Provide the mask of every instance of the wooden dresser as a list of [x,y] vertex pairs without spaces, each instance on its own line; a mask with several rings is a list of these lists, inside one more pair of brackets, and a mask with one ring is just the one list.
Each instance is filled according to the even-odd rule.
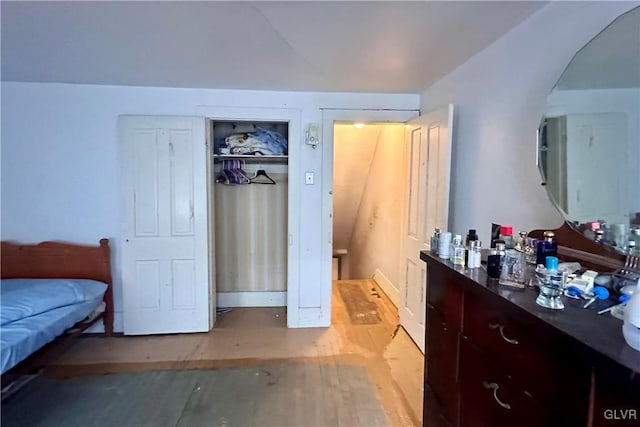
[[537,293],[534,289],[518,290],[498,285],[497,280],[488,278],[484,269],[469,270],[457,267],[423,250],[420,258],[427,263],[427,284],[424,419],[424,426],[496,427],[523,426],[640,426],[640,353],[627,346],[622,336],[622,322],[609,315],[596,315],[598,310],[612,303],[599,300],[588,309],[583,309],[580,301],[565,301],[566,309],[557,311],[535,305]]

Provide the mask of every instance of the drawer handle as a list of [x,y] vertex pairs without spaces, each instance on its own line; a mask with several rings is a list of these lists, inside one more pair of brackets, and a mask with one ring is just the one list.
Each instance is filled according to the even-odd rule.
[[498,324],[491,324],[490,323],[489,328],[494,330],[498,329],[503,340],[507,342],[508,343],[516,345],[518,344],[518,340],[514,339],[507,338],[504,333],[504,325]]
[[493,390],[493,396],[496,402],[503,408],[504,408],[510,411],[511,407],[509,404],[503,402],[498,398],[497,393],[499,386],[497,383],[488,383],[485,381],[483,381],[483,386],[487,389]]

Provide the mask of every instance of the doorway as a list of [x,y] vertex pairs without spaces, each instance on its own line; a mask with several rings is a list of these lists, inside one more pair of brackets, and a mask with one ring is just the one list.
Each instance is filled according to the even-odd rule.
[[[375,161],[379,136],[392,140],[387,133],[392,128],[397,136],[404,135],[404,124],[410,119],[418,115],[418,111],[412,110],[330,110],[323,110],[322,134],[323,138],[323,234],[329,236],[323,251],[322,297],[328,307],[331,303],[331,287],[334,264],[340,263],[340,278],[353,277],[353,274],[364,274],[360,266],[353,268],[351,260],[356,253],[370,253],[371,249],[366,243],[367,227],[357,228],[353,226],[359,215],[364,219],[366,214],[376,219],[380,217],[372,200],[377,197],[373,185],[366,189],[369,178],[377,177],[382,157]],[[384,262],[393,277],[400,269],[400,262],[389,258]],[[376,238],[380,245],[384,245],[384,222],[376,222]],[[336,155],[336,139],[340,140],[341,136],[357,142],[350,145],[338,146]],[[394,215],[388,211],[394,205],[384,202],[384,217],[393,221]],[[396,139],[398,153],[402,159],[403,147],[403,136]],[[351,158],[348,165],[336,164],[336,159]],[[393,240],[399,241],[401,236],[398,228]],[[351,241],[359,241],[350,253]],[[402,203],[395,219],[402,215]],[[336,220],[334,228],[334,203],[336,207]],[[403,192],[397,190],[392,192],[402,196]],[[382,154],[385,150],[379,149],[378,154]],[[356,128],[355,123],[364,125]],[[365,219],[362,224],[369,224]],[[337,172],[339,176],[333,176]]]
[[342,122],[334,124],[333,235],[333,250],[334,262],[333,277],[339,280],[376,278],[379,284],[397,308],[399,299],[399,273],[401,246],[401,228],[406,180],[404,153],[405,123],[348,123]]
[[[449,105],[420,116],[415,111],[375,111],[329,110],[323,112],[324,160],[323,178],[325,217],[324,228],[330,237],[323,262],[326,267],[323,283],[332,279],[333,254],[338,256],[342,278],[356,275],[375,279],[377,283],[398,308],[401,326],[406,330],[419,348],[425,352],[425,305],[427,289],[425,264],[419,260],[420,250],[429,250],[429,236],[434,227],[448,229],[449,184],[453,121],[453,106]],[[365,130],[363,139],[376,141],[341,149],[339,139],[343,134],[356,141],[356,130]],[[356,162],[343,168],[342,151],[355,153]],[[345,218],[334,218],[334,206],[336,215],[346,212]],[[357,129],[354,123],[362,123]]]

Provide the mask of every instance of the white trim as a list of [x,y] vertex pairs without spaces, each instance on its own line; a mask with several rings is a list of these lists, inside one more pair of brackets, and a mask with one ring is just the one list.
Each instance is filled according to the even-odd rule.
[[397,309],[399,304],[400,295],[398,286],[394,285],[388,278],[380,269],[376,269],[373,276],[373,280],[378,284],[383,291],[388,297]]
[[333,198],[332,194],[333,188],[333,154],[334,126],[335,122],[394,123],[404,123],[420,114],[418,110],[370,110],[322,109],[322,127],[321,138],[322,160],[322,177],[321,181],[322,201],[322,213],[321,240],[323,244],[321,251],[321,304],[322,319],[317,320],[323,326],[329,326],[331,322],[332,255],[333,249],[332,230]]
[[218,307],[281,307],[287,305],[287,291],[273,292],[268,292],[218,292],[217,297]]
[[[205,116],[209,120],[214,119],[254,121],[285,121],[289,123],[288,160],[288,220],[287,285],[286,302],[280,305],[287,306],[287,327],[294,328],[305,326],[300,321],[300,304],[299,300],[300,288],[300,225],[301,209],[300,202],[301,182],[305,181],[300,175],[300,147],[303,140],[300,109],[284,108],[232,107],[205,105],[198,105],[196,109],[196,114]],[[218,305],[222,307],[222,301],[218,300]],[[219,298],[224,293],[216,293]]]

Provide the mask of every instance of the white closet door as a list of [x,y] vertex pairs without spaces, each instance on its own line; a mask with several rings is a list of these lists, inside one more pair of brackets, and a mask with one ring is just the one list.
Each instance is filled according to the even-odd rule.
[[399,314],[401,323],[424,354],[425,348],[426,270],[426,264],[420,260],[420,251],[430,249],[430,237],[435,227],[446,230],[448,221],[450,166],[452,139],[453,106],[449,105],[411,120],[406,140],[407,190],[405,217],[403,224],[404,247],[400,294],[401,300]]
[[209,303],[206,170],[205,118],[122,116],[120,120],[120,139],[123,169],[123,188],[125,199],[124,232],[121,251],[122,271],[124,333],[128,335],[194,332],[200,332],[209,330]]

